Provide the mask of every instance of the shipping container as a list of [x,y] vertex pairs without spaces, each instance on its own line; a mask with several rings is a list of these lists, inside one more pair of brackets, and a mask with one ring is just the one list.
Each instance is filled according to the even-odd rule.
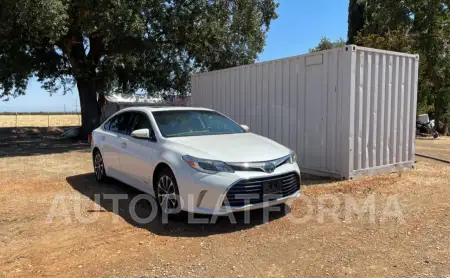
[[191,80],[192,105],[211,108],[224,113],[239,123],[248,125],[252,132],[268,137],[296,151],[300,168],[303,172],[345,179],[350,179],[359,176],[390,172],[414,167],[416,110],[419,56],[349,45],[339,48],[282,59],[210,72],[193,74]]

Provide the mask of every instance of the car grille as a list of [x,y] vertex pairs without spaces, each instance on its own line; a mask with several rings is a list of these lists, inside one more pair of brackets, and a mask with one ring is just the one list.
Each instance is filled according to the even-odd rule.
[[[295,193],[300,189],[300,179],[298,174],[294,172],[265,178],[258,178],[240,181],[231,187],[227,193],[225,200],[223,202],[223,206],[229,206],[236,207],[243,206],[247,204],[255,204],[270,200],[286,197]],[[280,190],[267,195],[263,195],[263,186],[264,182],[270,182],[281,182],[282,184]]]
[[258,162],[240,163],[227,163],[228,166],[235,171],[251,171],[266,172],[263,166],[267,163],[274,163],[276,168],[277,168],[289,162],[289,156],[286,156],[281,158],[274,160],[262,162]]
[[[250,171],[265,172],[261,165],[261,167],[254,167],[250,166],[246,167],[237,165],[227,164],[229,167],[235,171]],[[276,168],[277,168],[287,163],[287,159],[286,161],[276,166]]]

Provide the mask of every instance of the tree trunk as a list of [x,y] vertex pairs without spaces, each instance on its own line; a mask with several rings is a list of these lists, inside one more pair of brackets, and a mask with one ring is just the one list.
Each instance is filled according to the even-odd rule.
[[445,135],[450,135],[449,132],[449,124],[447,123],[445,123],[443,128],[442,130],[442,134]]
[[440,108],[440,101],[438,97],[436,97],[435,102],[435,120],[436,130],[439,132],[441,132],[440,127],[441,109]]
[[98,104],[97,98],[97,94],[95,90],[95,86],[91,80],[82,79],[77,81],[77,86],[79,93],[81,113],[82,123],[80,137],[85,140],[91,132],[100,125],[100,108]]

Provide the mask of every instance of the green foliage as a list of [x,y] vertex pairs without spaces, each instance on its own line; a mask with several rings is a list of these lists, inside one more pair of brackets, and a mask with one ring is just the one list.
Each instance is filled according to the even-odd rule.
[[33,76],[37,76],[47,90],[54,91],[61,89],[67,90],[76,83],[80,89],[80,83],[88,84],[93,93],[105,93],[113,89],[131,93],[143,88],[149,92],[165,89],[172,89],[182,92],[186,92],[190,73],[252,63],[263,49],[267,32],[272,20],[277,17],[275,10],[278,4],[273,0],[173,0],[169,1],[151,0],[19,0],[0,0],[0,94],[4,98],[24,94],[28,79]]
[[359,30],[355,42],[360,45],[390,50],[420,54],[419,81],[419,108],[424,111],[433,106],[437,119],[443,119],[449,122],[448,115],[450,111],[450,50],[448,46],[450,42],[450,3],[446,0],[408,0],[404,1],[390,0],[359,0],[365,7],[364,15],[365,21],[364,27]]
[[365,36],[359,31],[355,39],[355,44],[368,47],[376,48],[393,51],[405,52],[407,53],[413,51],[412,46],[413,41],[409,36],[405,35],[402,31],[398,30],[394,30],[392,31],[388,31],[382,35],[374,34],[369,34]]
[[347,44],[354,44],[355,42],[355,38],[357,35],[358,31],[360,31],[364,26],[364,15],[365,5],[360,2],[360,0],[350,0],[349,2],[348,17],[348,29],[347,38],[348,36]]
[[334,42],[327,38],[328,37],[323,36],[317,46],[309,49],[309,52],[316,52],[330,49],[337,48],[344,46],[346,44],[344,40],[341,38],[340,38]]
[[417,111],[417,115],[424,114],[429,114],[429,115],[434,113],[434,105],[432,105],[425,103],[418,103]]
[[0,98],[6,99],[24,94],[29,79],[35,75],[47,91],[54,92],[59,90],[68,91],[76,84],[79,92],[84,136],[99,125],[100,111],[97,99],[111,92],[134,93],[140,89],[151,93],[170,90],[183,94],[188,90],[190,73],[253,63],[265,45],[266,34],[272,20],[277,17],[275,10],[278,4],[273,0],[85,0],[0,0],[0,88]]
[[359,0],[358,2],[365,7],[364,19],[364,26],[362,30],[364,35],[371,34],[377,34],[382,35],[391,30],[399,30],[407,32],[408,31],[413,20],[413,14],[411,10],[411,6],[412,0],[401,0],[403,1],[395,0]]

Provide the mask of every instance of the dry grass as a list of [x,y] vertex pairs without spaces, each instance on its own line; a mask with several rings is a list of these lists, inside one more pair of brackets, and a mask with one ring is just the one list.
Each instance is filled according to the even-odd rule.
[[[118,193],[133,196],[140,193],[118,182],[100,184],[93,181],[90,153],[70,152],[68,153],[0,158],[0,270],[5,276],[30,277],[44,276],[91,277],[321,277],[449,277],[450,273],[450,204],[450,165],[419,158],[415,170],[351,181],[310,180],[302,190],[304,196],[311,200],[313,211],[310,219],[301,223],[290,222],[290,217],[302,217],[309,208],[300,200],[293,203],[291,216],[275,214],[268,223],[263,224],[258,214],[252,214],[252,223],[232,225],[225,219],[214,225],[189,225],[183,220],[163,225],[158,220],[142,225],[134,222],[126,212],[129,200],[120,201],[118,214],[113,213],[111,203],[104,200],[96,208],[92,199],[95,194]],[[367,217],[346,219],[342,207],[338,212],[337,222],[325,212],[324,222],[319,221],[322,210],[316,205],[319,199],[330,194],[342,200],[349,196],[362,205],[370,195],[376,198],[376,220],[372,223]],[[69,211],[70,221],[63,217],[55,217],[52,223],[45,223],[54,198],[63,195],[69,197],[58,206],[58,212]],[[398,201],[403,218],[383,218],[382,214],[390,197]],[[450,145],[447,139],[436,141],[420,141],[417,145],[425,151],[436,149],[448,149]],[[90,223],[82,223],[75,217],[78,210],[83,218],[97,215],[98,219]],[[73,201],[82,198],[80,207]]]
[[434,157],[450,161],[450,137],[446,136],[442,136],[437,139],[429,138],[418,138],[416,141],[416,153]]
[[72,126],[80,126],[80,115],[16,115],[0,115],[0,128],[3,127],[43,127]]

